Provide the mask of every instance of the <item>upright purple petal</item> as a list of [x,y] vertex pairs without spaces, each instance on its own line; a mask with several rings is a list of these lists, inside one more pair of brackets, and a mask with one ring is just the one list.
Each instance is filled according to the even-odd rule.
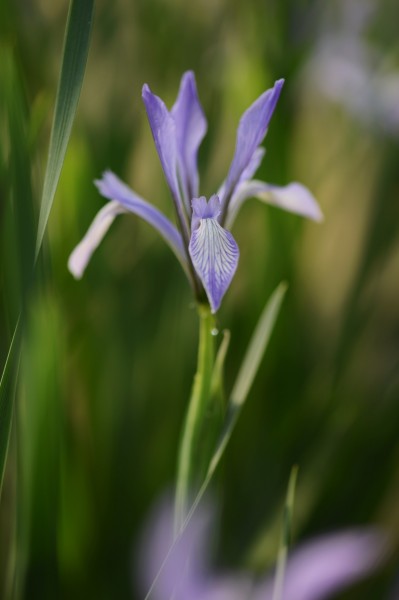
[[225,193],[222,200],[223,210],[225,212],[225,205],[229,200],[245,169],[247,169],[256,150],[263,140],[267,132],[268,126],[278,100],[284,80],[280,79],[275,83],[274,87],[263,93],[246,111],[241,118],[238,127],[235,152],[226,181]]
[[239,183],[249,180],[253,177],[260,165],[266,152],[265,148],[261,147],[257,147],[254,152],[247,166],[242,173],[239,180]]
[[[232,197],[234,197],[237,191],[241,184],[246,181],[251,179],[259,167],[261,163],[266,152],[265,148],[261,147],[258,147],[253,154],[251,159],[246,169],[242,173],[239,181],[236,186],[236,190]],[[225,194],[226,184],[226,179],[220,187],[217,193],[219,198],[223,198]],[[233,199],[231,198],[229,206]]]
[[278,186],[255,180],[240,183],[232,197],[228,207],[226,222],[226,227],[231,228],[236,217],[244,201],[252,197],[256,198],[265,203],[275,206],[292,213],[317,221],[323,221],[323,215],[317,202],[310,190],[303,185],[297,182],[293,182],[285,186]]
[[99,244],[116,216],[120,213],[130,211],[143,219],[153,226],[161,235],[171,248],[188,274],[188,266],[185,251],[181,235],[176,228],[160,211],[137,195],[114,174],[110,171],[106,171],[101,180],[94,181],[103,196],[112,201],[100,210],[83,239],[73,252],[68,263],[69,269],[76,278],[80,278],[92,254]]
[[191,227],[193,232],[200,224],[201,219],[213,218],[216,219],[220,216],[221,208],[220,201],[218,195],[213,195],[208,202],[204,196],[192,200],[192,206],[193,210]]
[[142,94],[155,144],[167,182],[171,191],[176,207],[181,226],[184,228],[186,223],[184,215],[183,204],[179,188],[177,173],[178,169],[177,135],[175,122],[164,103],[159,97],[152,93],[148,85],[144,84]]
[[207,204],[204,197],[192,201],[193,214],[193,225],[189,248],[189,252],[195,269],[201,280],[207,294],[213,314],[217,311],[234,275],[238,264],[239,254],[239,249],[231,233],[221,227],[217,220],[221,209],[219,200],[217,196],[213,196]]
[[[179,173],[181,178],[187,201],[188,203],[193,198],[198,196],[198,189],[199,181],[197,163],[197,155],[200,144],[203,139],[207,129],[207,122],[205,117],[198,97],[194,73],[190,71],[184,74],[181,81],[178,97],[171,111],[175,124],[177,145],[179,164]],[[188,212],[190,212],[190,206],[188,205]]]

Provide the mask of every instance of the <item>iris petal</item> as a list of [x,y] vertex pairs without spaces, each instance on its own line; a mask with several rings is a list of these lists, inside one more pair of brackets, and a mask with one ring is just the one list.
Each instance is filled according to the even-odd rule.
[[196,85],[194,74],[190,71],[185,73],[182,78],[177,99],[171,111],[172,117],[175,123],[176,138],[179,162],[179,172],[185,194],[187,204],[188,212],[190,212],[189,200],[198,195],[199,178],[197,164],[197,158],[198,150],[207,130],[207,122],[199,100]]
[[226,226],[231,228],[236,216],[244,201],[249,198],[254,197],[264,202],[278,207],[289,212],[317,221],[323,221],[323,215],[317,202],[310,190],[303,185],[297,182],[293,182],[285,186],[272,185],[261,181],[252,180],[240,184],[232,198],[227,212]]
[[207,294],[213,314],[217,311],[221,303],[222,299],[230,284],[236,270],[238,264],[239,254],[239,249],[231,233],[222,228],[215,217],[200,218],[199,225],[192,233],[189,248],[190,255],[195,269],[201,280]]
[[180,215],[182,207],[182,201],[178,183],[177,173],[178,163],[178,155],[176,139],[176,129],[175,122],[164,103],[159,97],[152,93],[148,85],[144,84],[142,94],[155,144],[164,172],[166,179]]
[[254,152],[247,166],[242,173],[240,177],[239,183],[249,180],[253,177],[260,165],[266,152],[265,148],[261,147],[257,147]]
[[75,248],[71,254],[68,261],[68,269],[76,279],[80,279],[83,275],[89,261],[92,255],[101,242],[117,215],[128,211],[117,201],[112,201],[103,207],[97,214],[84,237],[81,241]]
[[143,199],[132,190],[118,178],[115,174],[110,171],[106,171],[103,175],[102,179],[95,182],[101,194],[106,198],[119,201],[126,209],[140,217],[146,221],[156,229],[166,241],[182,264],[185,269],[187,266],[187,259],[181,234],[168,218],[155,207]]
[[[259,167],[261,163],[266,152],[265,148],[261,147],[258,147],[253,154],[247,167],[242,173],[236,188],[237,189],[241,183],[251,179]],[[220,187],[217,193],[219,198],[223,198],[225,194],[226,184],[226,179]],[[234,199],[232,198],[230,202]]]
[[237,135],[235,152],[226,181],[225,193],[222,202],[224,210],[231,196],[243,173],[248,167],[253,157],[256,150],[263,140],[267,132],[268,126],[278,100],[284,80],[280,79],[275,83],[274,87],[263,93],[247,110],[241,117],[237,131]]
[[187,273],[188,267],[185,251],[181,235],[176,228],[160,211],[136,194],[112,172],[108,171],[103,174],[103,178],[95,182],[101,194],[112,201],[100,210],[83,239],[71,254],[68,264],[70,270],[77,279],[81,277],[93,253],[102,240],[116,216],[125,212],[132,212],[152,225],[161,235],[172,249]]

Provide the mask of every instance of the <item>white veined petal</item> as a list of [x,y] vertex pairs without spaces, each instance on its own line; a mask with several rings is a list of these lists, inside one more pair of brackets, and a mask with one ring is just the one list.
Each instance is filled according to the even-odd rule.
[[239,254],[239,249],[231,233],[221,227],[215,218],[201,219],[198,228],[193,231],[190,242],[189,249],[190,255],[194,266],[203,284],[209,300],[213,314],[217,311],[221,303],[222,299],[230,284],[236,270],[238,264]]

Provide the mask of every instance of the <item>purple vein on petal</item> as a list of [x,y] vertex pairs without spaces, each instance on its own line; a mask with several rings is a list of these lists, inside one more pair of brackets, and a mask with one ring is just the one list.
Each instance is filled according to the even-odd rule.
[[230,284],[238,265],[239,249],[231,233],[221,227],[216,219],[220,213],[220,203],[217,196],[213,196],[207,204],[204,197],[193,200],[193,228],[189,248],[190,255],[195,269],[203,284],[213,313],[217,311],[220,306],[222,299]]

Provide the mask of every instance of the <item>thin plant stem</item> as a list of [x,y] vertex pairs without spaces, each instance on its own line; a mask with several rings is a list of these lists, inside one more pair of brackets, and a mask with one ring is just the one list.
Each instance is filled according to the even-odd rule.
[[194,379],[192,390],[182,434],[178,458],[177,477],[175,503],[175,533],[178,533],[187,515],[190,500],[189,495],[194,494],[198,491],[208,467],[213,448],[209,442],[212,425],[208,428],[204,426],[212,412],[212,379],[214,363],[214,331],[215,327],[214,318],[208,305],[199,305],[198,309],[199,319],[199,343],[197,369]]

